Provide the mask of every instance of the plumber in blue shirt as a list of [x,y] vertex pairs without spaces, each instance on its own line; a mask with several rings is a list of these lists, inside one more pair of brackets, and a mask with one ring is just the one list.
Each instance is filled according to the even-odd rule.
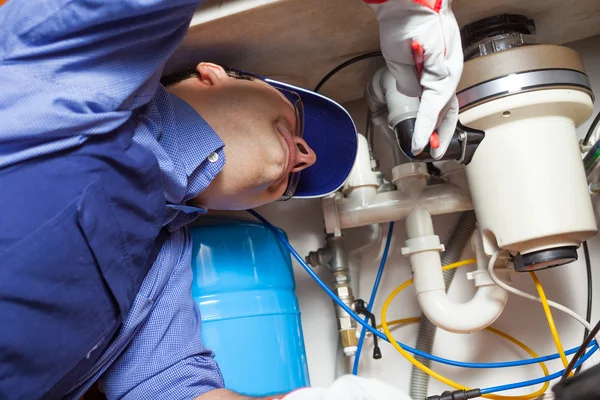
[[[199,0],[10,0],[0,7],[0,265],[0,399],[77,399],[98,380],[108,399],[245,399],[224,389],[222,377],[209,349],[202,346],[199,310],[191,299],[191,240],[185,225],[207,209],[244,209],[291,197],[319,197],[339,189],[354,163],[357,139],[354,124],[344,109],[332,101],[304,89],[234,71],[209,63],[200,63],[191,71],[165,77],[166,88],[159,82],[165,62],[184,37]],[[456,122],[455,91],[462,59],[457,25],[446,0],[372,0],[380,25],[383,52],[402,92],[423,97],[412,151],[419,153],[437,128],[443,153],[449,128]],[[414,59],[414,42],[423,44],[424,60]],[[415,73],[414,62],[424,62],[421,74]]]

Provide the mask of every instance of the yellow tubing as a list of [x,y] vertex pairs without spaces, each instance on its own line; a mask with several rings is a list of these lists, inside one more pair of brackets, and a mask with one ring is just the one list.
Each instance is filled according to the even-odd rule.
[[[418,361],[409,353],[402,348],[396,341],[390,331],[387,321],[387,311],[392,301],[400,292],[413,283],[412,278],[395,289],[386,299],[383,306],[381,317],[383,331],[392,346],[410,362],[424,372],[436,379],[458,390],[470,390],[471,388],[461,385],[447,378],[432,370]],[[482,397],[491,399],[504,400],[527,400],[534,399],[545,393],[550,383],[546,381],[543,386],[535,392],[527,395],[511,396],[506,396],[490,394],[483,395]],[[475,263],[476,259],[468,259],[444,266],[442,270],[448,270]],[[544,373],[547,373],[547,369],[545,369]]]
[[[569,363],[565,354],[557,329],[549,306],[548,301],[542,286],[535,272],[529,272],[534,282],[539,295],[548,324],[551,334],[557,350],[559,354],[564,367],[567,368]],[[573,372],[571,372],[569,376],[573,376]]]
[[[529,354],[533,358],[537,358],[540,356],[522,342],[508,334],[492,327],[488,327],[484,329],[489,332],[493,333],[507,340],[516,345]],[[390,326],[415,323],[422,321],[420,317],[412,317],[410,318],[405,318],[396,320],[388,321],[386,325]],[[540,360],[539,364],[545,376],[549,376],[549,371],[544,362]],[[377,325],[377,329],[381,329],[382,324]],[[549,385],[549,382],[546,382],[546,390]]]

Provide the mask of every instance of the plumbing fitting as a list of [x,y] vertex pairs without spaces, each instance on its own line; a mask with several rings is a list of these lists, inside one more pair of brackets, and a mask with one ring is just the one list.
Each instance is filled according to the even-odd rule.
[[468,192],[455,185],[447,183],[428,186],[421,191],[418,196],[409,196],[398,190],[389,192],[377,193],[366,202],[352,198],[329,197],[321,200],[325,218],[326,233],[335,233],[339,230],[392,221],[404,220],[416,205],[425,209],[432,215],[440,215],[471,210],[473,206]]
[[[447,265],[461,260],[461,256],[466,246],[470,242],[476,227],[476,218],[473,211],[468,211],[463,213],[454,228],[446,245],[446,249],[441,256],[442,265]],[[417,340],[415,346],[417,349],[426,353],[432,353],[437,327],[428,320],[426,316],[422,315],[419,325]],[[410,389],[409,393],[412,399],[425,399],[427,396],[430,377],[425,372],[413,365],[411,371]],[[447,291],[456,273],[456,269],[452,269],[443,272],[444,281]],[[431,367],[431,360],[418,355],[415,358],[425,366]]]
[[343,189],[344,197],[340,193],[324,198],[322,204],[327,233],[340,236],[342,229],[352,228],[404,219],[413,208],[417,205],[424,207],[433,215],[445,214],[471,210],[472,204],[468,192],[452,184],[444,183],[427,186],[427,182],[430,177],[426,163],[407,163],[395,166],[392,171],[393,177],[393,184],[397,186],[399,190],[385,191],[378,191],[379,184],[376,172],[371,170],[367,139],[359,134],[357,158],[349,177]]
[[383,172],[378,169],[374,170],[375,175],[376,174],[378,186],[376,192],[379,193],[392,191],[396,189],[393,184],[386,179],[383,173]]
[[372,248],[379,248],[382,240],[382,228],[380,224],[374,224],[370,225],[366,225],[362,230],[356,230],[346,233],[346,238],[349,239],[349,235],[353,235],[350,240],[362,243],[362,245],[352,248],[349,252],[349,258],[356,257],[361,257],[361,253],[365,252]]
[[[492,324],[499,316],[503,310],[507,300],[508,295],[505,290],[495,285],[487,273],[487,258],[484,253],[480,234],[476,231],[474,238],[477,257],[477,270],[472,273],[472,278],[477,289],[475,296],[468,302],[463,304],[451,302],[446,293],[440,257],[440,252],[444,251],[444,246],[440,244],[439,237],[434,234],[431,216],[423,207],[415,207],[406,220],[407,239],[401,253],[409,257],[413,273],[415,287],[420,307],[429,320],[441,329],[456,333],[472,333],[483,329]],[[505,260],[501,260],[502,266]]]
[[[393,137],[391,141],[395,149],[399,148],[408,160],[429,161],[434,161],[430,153],[429,144],[419,155],[414,155],[411,150],[412,139],[414,132],[416,117],[419,106],[419,99],[406,96],[398,92],[395,78],[386,67],[382,67],[373,76],[367,87],[367,102],[371,110],[372,119],[374,126],[378,126],[386,138]],[[478,144],[483,140],[484,132],[463,126],[459,123],[448,149],[441,160],[455,160],[461,163],[468,164],[472,157]],[[387,119],[388,127],[382,127],[382,110],[388,111]],[[382,108],[382,103],[386,108]]]
[[427,185],[427,181],[430,176],[427,164],[422,162],[413,162],[411,163],[407,163],[395,166],[392,170],[392,181],[399,191],[405,194],[409,197],[414,197],[420,195]]
[[[343,243],[343,237],[340,236],[328,235],[326,239],[327,243],[326,247],[310,253],[308,258],[311,262],[315,262],[319,265],[328,265],[333,277],[333,291],[348,307],[353,308],[355,300],[351,286],[351,280],[348,259]],[[352,356],[356,353],[357,347],[356,322],[339,306],[335,303],[335,311],[342,348],[345,356]]]
[[501,15],[491,16],[464,26],[461,30],[461,34],[464,59],[468,61],[472,59],[512,48],[529,45],[534,45],[538,44],[536,36],[536,26],[533,20],[521,15],[515,14],[503,14]]
[[365,98],[370,111],[369,116],[372,125],[371,136],[373,131],[379,132],[387,142],[392,152],[394,166],[411,161],[402,152],[398,146],[394,130],[388,125],[388,115],[389,113],[385,95],[380,84],[381,75],[384,73],[385,69],[380,69],[375,74],[373,78],[369,81],[365,95]]
[[330,263],[333,257],[333,253],[330,247],[326,247],[318,249],[317,251],[310,251],[307,257],[305,257],[305,261],[314,268],[326,266]]
[[343,187],[342,192],[349,197],[363,203],[367,202],[377,193],[377,189],[379,185],[377,175],[372,169],[367,139],[362,134],[358,134],[358,148],[355,162],[347,180]]
[[342,229],[352,228],[404,219],[416,205],[426,208],[433,215],[445,214],[471,210],[472,204],[468,192],[455,185],[446,183],[427,186],[427,181],[430,176],[426,163],[407,163],[396,166],[393,170],[393,184],[397,186],[398,190],[377,192],[377,179],[375,173],[370,170],[367,140],[364,136],[359,135],[359,146],[357,158],[349,178],[344,187],[345,198],[340,194],[323,198],[322,205],[327,233],[340,236]]

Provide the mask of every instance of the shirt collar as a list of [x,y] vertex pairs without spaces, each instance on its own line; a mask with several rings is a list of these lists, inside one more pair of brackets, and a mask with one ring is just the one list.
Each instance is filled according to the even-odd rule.
[[[224,147],[224,143],[217,134],[201,115],[186,102],[174,94],[169,93],[174,113],[175,121],[178,127],[178,138],[180,154],[180,159],[183,160],[188,177],[192,175],[196,170],[208,157],[212,153]],[[222,164],[225,160],[221,160]]]
[[186,214],[199,213],[206,214],[207,210],[201,207],[192,206],[188,205],[183,205],[167,204],[166,206],[169,208],[180,211],[184,212]]

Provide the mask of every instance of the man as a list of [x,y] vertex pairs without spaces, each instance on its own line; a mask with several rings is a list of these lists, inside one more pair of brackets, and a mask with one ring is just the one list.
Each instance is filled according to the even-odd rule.
[[[334,102],[305,90],[226,69],[211,63],[199,63],[193,73],[173,78],[167,90],[159,84],[163,64],[183,38],[199,0],[66,0],[62,1],[10,0],[0,8],[0,178],[2,216],[0,234],[0,399],[78,398],[97,380],[109,399],[246,399],[226,390],[211,353],[201,342],[199,312],[190,295],[191,240],[185,226],[206,209],[245,209],[295,195],[307,197],[321,196],[339,189],[351,169],[356,149],[356,131],[346,112]],[[456,121],[455,90],[462,66],[458,28],[446,1],[377,0],[374,6],[380,23],[382,49],[403,93],[423,96],[412,151],[421,152],[436,127],[441,141],[437,156],[442,156]],[[344,379],[325,392],[304,388],[288,398],[334,398],[354,386],[343,398],[392,398],[400,394],[380,382]],[[423,61],[421,78],[416,78],[411,48],[417,49],[417,62]]]

